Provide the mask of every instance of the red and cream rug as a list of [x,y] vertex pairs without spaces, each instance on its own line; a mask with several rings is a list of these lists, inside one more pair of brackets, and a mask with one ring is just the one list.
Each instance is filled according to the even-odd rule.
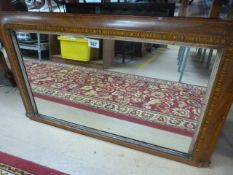
[[68,175],[66,174],[61,172],[35,163],[7,154],[0,151],[0,175]]
[[205,87],[190,85],[176,82],[157,79],[102,70],[69,65],[45,62],[27,61],[26,66],[33,93],[35,97],[70,106],[102,114],[119,119],[137,123],[187,136],[192,136],[197,125],[198,118],[201,112],[201,107],[203,106],[206,89]]

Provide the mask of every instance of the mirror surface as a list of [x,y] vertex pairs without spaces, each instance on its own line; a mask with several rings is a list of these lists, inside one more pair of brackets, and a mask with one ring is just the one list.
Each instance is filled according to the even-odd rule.
[[69,35],[49,35],[37,33],[26,33],[21,31],[17,31],[16,36],[30,85],[32,94],[39,114],[75,124],[79,127],[83,127],[90,131],[145,146],[153,148],[157,146],[185,153],[191,153],[200,127],[219,61],[218,53],[216,49],[207,48],[149,43],[118,40],[102,39]]

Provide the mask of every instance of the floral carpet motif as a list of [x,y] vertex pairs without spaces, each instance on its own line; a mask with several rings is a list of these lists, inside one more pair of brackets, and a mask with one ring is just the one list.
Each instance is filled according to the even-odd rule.
[[49,168],[24,159],[8,154],[0,151],[0,175],[67,175],[66,173],[60,172],[60,171]]
[[84,67],[45,62],[26,61],[26,67],[34,96],[44,99],[82,109],[106,115],[112,117],[133,122],[160,129],[188,136],[192,136],[197,125],[197,122],[201,112],[201,108],[204,103],[204,97],[206,92],[206,88],[192,85],[158,79],[120,73]]

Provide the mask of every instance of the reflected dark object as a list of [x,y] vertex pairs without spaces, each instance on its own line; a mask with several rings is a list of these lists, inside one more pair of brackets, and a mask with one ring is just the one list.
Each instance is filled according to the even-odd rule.
[[[11,85],[15,87],[16,85],[15,81],[14,80],[13,76],[10,70],[7,65],[6,60],[6,59],[3,54],[4,53],[0,52],[0,72],[1,70],[0,75],[2,71],[3,75],[3,77],[11,83]],[[1,85],[2,85],[1,81],[0,84]]]
[[65,5],[68,13],[90,14],[98,14],[125,15],[146,16],[173,16],[174,14],[175,8],[175,4],[173,3],[85,3],[69,4],[69,3]]
[[5,1],[1,1],[0,4],[0,11],[27,11],[27,7],[24,0],[3,0]]
[[36,0],[25,0],[26,6],[27,4],[28,9],[39,9],[45,5],[45,0],[38,0],[40,1]]
[[[24,1],[25,0],[5,0],[0,2],[0,11],[27,11],[27,7]],[[4,78],[10,81],[13,86],[16,86],[16,84],[14,80],[13,75],[11,71],[7,65],[6,62],[7,57],[6,59],[3,54],[1,50],[0,61],[0,68],[3,72]],[[1,45],[1,49],[3,49],[2,47],[2,43]],[[2,39],[3,38],[0,38],[0,42]]]
[[27,11],[27,7],[25,1],[23,0],[11,0],[11,3],[14,8],[14,10],[19,11]]
[[[18,42],[27,43],[37,42],[37,34],[35,33],[30,33],[20,32],[16,32],[17,39],[20,41]],[[40,40],[45,41],[49,40],[48,39],[48,35],[42,34],[40,36]]]

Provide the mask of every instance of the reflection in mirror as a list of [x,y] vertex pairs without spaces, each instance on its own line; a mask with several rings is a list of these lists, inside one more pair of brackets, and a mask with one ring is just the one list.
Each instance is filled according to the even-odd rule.
[[46,35],[17,32],[17,37],[19,45],[23,58],[35,103],[39,114],[45,116],[51,117],[72,123],[91,129],[107,136],[117,138],[145,146],[167,148],[186,153],[191,153],[194,142],[193,138],[197,135],[198,131],[208,99],[208,90],[211,74],[216,68],[217,50],[209,48],[200,48],[188,46],[164,45],[153,43],[147,43],[117,40],[100,39],[67,35]]

